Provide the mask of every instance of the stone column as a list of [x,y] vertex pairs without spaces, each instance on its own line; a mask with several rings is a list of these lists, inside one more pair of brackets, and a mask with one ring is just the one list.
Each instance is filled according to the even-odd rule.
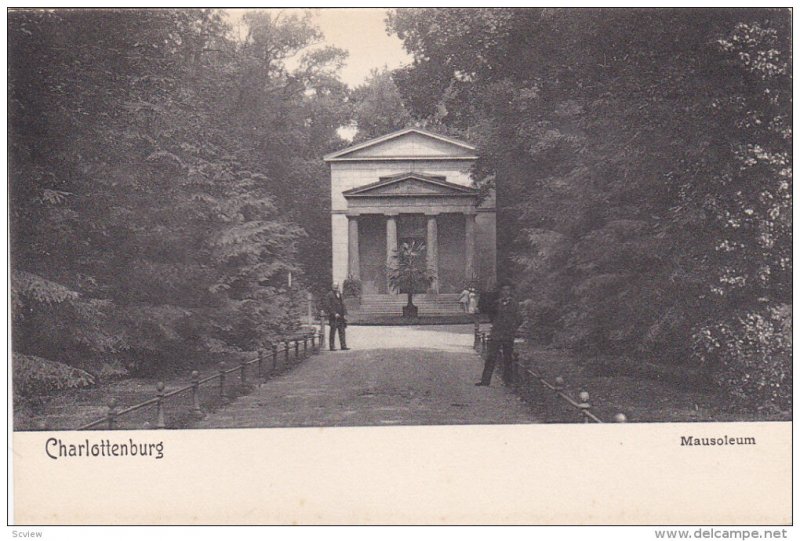
[[386,215],[386,255],[387,277],[387,290],[390,294],[395,292],[389,284],[388,277],[388,269],[394,265],[394,255],[397,248],[397,215]]
[[348,216],[348,276],[360,281],[359,237],[359,231],[358,216]]
[[427,268],[429,276],[433,278],[430,284],[430,292],[435,294],[438,293],[439,284],[438,281],[438,224],[436,214],[429,214],[427,217],[427,235],[426,244]]
[[475,256],[475,227],[476,213],[465,214],[465,280],[470,283],[473,279],[477,279],[476,273]]

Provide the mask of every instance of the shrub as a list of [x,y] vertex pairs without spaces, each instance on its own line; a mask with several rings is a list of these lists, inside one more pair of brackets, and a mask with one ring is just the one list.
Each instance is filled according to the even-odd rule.
[[41,395],[63,390],[90,386],[95,384],[95,378],[89,373],[79,369],[71,367],[63,363],[48,360],[36,356],[13,353],[13,389],[15,394],[25,396]]
[[360,280],[356,279],[349,275],[348,278],[344,280],[342,288],[343,296],[357,298],[361,297],[362,291],[362,284]]
[[551,344],[560,324],[559,318],[560,314],[557,305],[546,300],[542,301],[536,301],[528,299],[521,304],[525,313],[525,324],[523,328],[527,335],[537,343],[544,344]]
[[791,306],[784,305],[776,308],[767,308],[762,311],[738,312],[731,318],[700,327],[693,335],[693,347],[695,354],[710,371],[715,382],[741,405],[751,409],[763,409],[792,411],[792,361]]
[[129,371],[117,361],[115,360],[110,362],[102,364],[96,375],[100,382],[104,382],[124,377],[129,375]]

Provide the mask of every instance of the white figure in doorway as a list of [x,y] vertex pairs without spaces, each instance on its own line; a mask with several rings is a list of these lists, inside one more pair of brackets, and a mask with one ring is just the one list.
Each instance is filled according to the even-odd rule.
[[467,313],[472,314],[477,314],[478,310],[478,302],[479,298],[477,290],[473,287],[468,288],[468,298]]
[[462,306],[465,313],[469,313],[469,298],[470,292],[468,287],[465,287],[461,293],[459,297],[458,301]]

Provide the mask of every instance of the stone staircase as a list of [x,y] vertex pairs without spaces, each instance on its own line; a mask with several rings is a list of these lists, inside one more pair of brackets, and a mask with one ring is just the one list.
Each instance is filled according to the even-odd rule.
[[462,306],[458,301],[459,294],[416,294],[413,299],[414,305],[418,307],[418,317],[411,321],[402,319],[402,307],[407,304],[407,295],[385,295],[373,294],[362,296],[360,307],[356,310],[350,310],[348,320],[353,323],[370,324],[396,324],[404,322],[417,324],[432,323],[469,323],[473,321],[472,316],[464,313]]

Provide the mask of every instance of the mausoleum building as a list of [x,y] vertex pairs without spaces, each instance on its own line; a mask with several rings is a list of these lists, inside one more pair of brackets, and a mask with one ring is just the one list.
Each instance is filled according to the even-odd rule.
[[361,281],[364,304],[382,302],[388,312],[402,305],[402,292],[390,289],[387,273],[395,249],[403,243],[414,241],[424,243],[426,264],[433,281],[421,296],[421,315],[446,312],[457,307],[456,296],[468,283],[482,289],[493,287],[496,274],[495,217],[495,199],[493,193],[481,200],[477,189],[472,186],[470,168],[477,158],[474,147],[465,142],[414,128],[408,128],[343,149],[325,156],[331,172],[332,280],[341,284],[349,277]]

